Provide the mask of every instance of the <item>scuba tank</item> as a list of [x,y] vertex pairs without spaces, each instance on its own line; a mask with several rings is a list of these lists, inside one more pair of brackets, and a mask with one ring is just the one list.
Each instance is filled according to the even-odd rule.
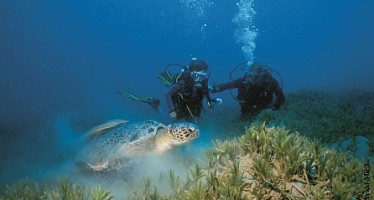
[[[190,78],[196,82],[199,82],[201,78],[196,75],[195,76],[197,77],[191,77],[191,72],[192,72],[189,68],[189,67],[184,65],[172,63],[165,66],[164,71],[161,72],[158,76],[158,77],[165,86],[169,87],[173,85],[179,81],[180,80],[187,80]],[[208,73],[206,77],[206,80],[210,79],[211,71],[208,67]],[[170,69],[173,67],[180,68],[180,70],[175,70]]]
[[[176,64],[172,63],[174,64],[169,64],[165,66],[164,71],[161,72],[158,76],[158,77],[165,86],[169,87],[173,85],[180,80],[186,76],[188,71],[188,67],[180,64]],[[178,71],[173,73],[170,69],[172,67],[175,67],[182,68]]]

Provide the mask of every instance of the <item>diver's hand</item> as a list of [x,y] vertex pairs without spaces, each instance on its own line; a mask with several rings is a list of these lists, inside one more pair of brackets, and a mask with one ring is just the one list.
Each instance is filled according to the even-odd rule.
[[169,113],[170,118],[174,120],[175,118],[176,120],[177,115],[176,111],[173,111]]
[[218,104],[216,105],[221,105],[223,102],[224,101],[220,98],[215,98],[214,103]]

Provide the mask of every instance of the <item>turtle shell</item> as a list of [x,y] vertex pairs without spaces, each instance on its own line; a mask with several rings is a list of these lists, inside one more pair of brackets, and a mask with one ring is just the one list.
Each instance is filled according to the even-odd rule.
[[[135,154],[141,154],[153,151],[155,147],[154,142],[157,131],[161,128],[165,128],[164,124],[151,120],[146,120],[148,121],[143,121],[124,124],[119,125],[115,125],[114,128],[106,132],[94,135],[96,137],[90,137],[88,142],[87,147],[82,154],[82,160],[91,164],[98,164],[113,160],[121,159],[127,157],[131,157]],[[127,151],[126,147],[133,143],[142,144],[142,152]]]

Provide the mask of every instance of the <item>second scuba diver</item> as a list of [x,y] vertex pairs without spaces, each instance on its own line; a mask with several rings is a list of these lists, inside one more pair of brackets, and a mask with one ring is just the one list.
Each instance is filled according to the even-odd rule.
[[[241,107],[241,117],[245,120],[257,115],[260,111],[269,107],[273,110],[278,110],[282,104],[283,105],[285,101],[285,97],[281,87],[276,79],[271,76],[270,70],[265,68],[260,64],[256,63],[251,65],[249,69],[245,72],[243,76],[235,80],[225,83],[213,86],[212,93],[221,92],[229,89],[238,88],[238,94],[236,99],[238,100]],[[273,95],[277,96],[275,102],[273,102]]]
[[212,103],[222,104],[222,99],[216,98],[211,98],[210,93],[208,89],[208,81],[209,77],[208,72],[208,66],[203,60],[193,59],[192,60],[188,67],[185,68],[181,74],[179,74],[174,83],[169,90],[166,95],[166,100],[169,112],[170,118],[174,121],[183,119],[187,121],[194,122],[200,117],[201,112],[203,108],[203,102],[204,96],[207,101],[210,108],[212,108]]

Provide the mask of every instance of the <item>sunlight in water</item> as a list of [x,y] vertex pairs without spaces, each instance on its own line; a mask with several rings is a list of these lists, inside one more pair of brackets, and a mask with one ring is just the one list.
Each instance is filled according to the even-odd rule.
[[254,57],[254,51],[256,46],[255,41],[258,31],[253,24],[253,18],[256,13],[256,12],[253,7],[254,7],[254,0],[240,0],[240,2],[236,4],[238,8],[238,12],[234,17],[232,21],[237,27],[234,34],[234,39],[235,37],[236,42],[242,45],[241,49],[248,63],[253,63]]

